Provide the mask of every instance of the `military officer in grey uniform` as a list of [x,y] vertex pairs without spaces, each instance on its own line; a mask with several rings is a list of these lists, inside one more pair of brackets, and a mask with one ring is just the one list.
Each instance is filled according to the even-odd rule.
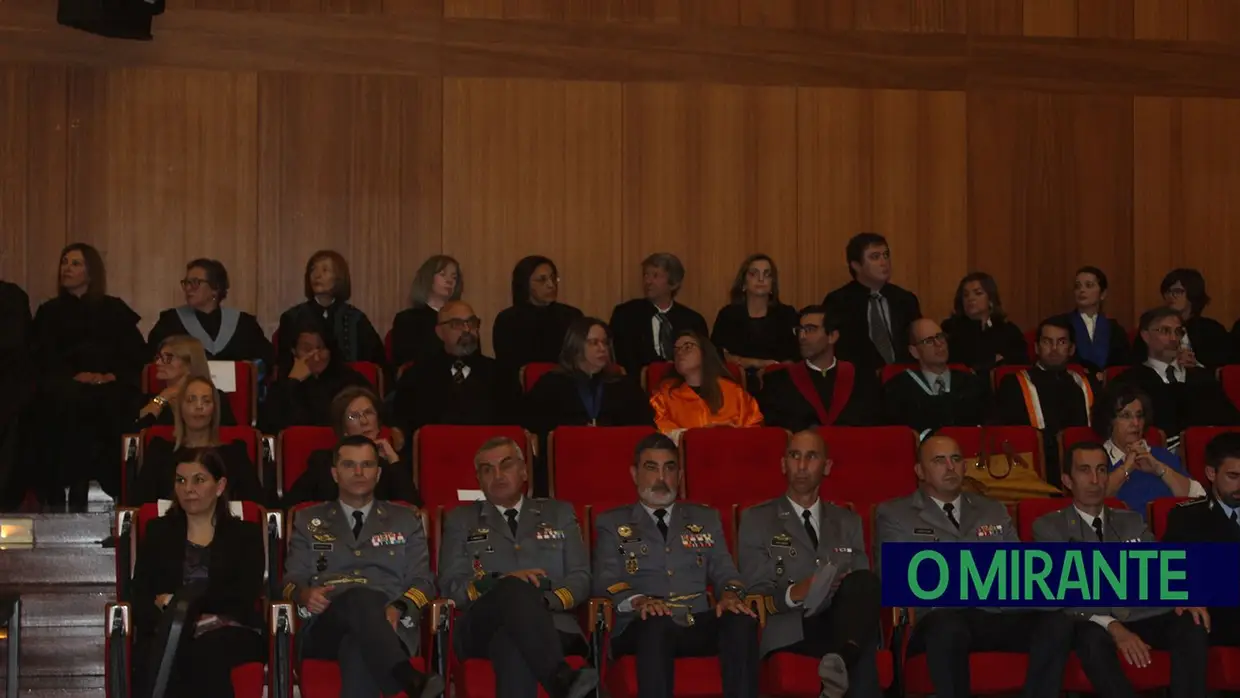
[[[666,435],[654,433],[638,442],[631,471],[640,501],[605,512],[595,521],[597,541],[594,557],[596,594],[611,599],[615,607],[611,644],[612,656],[636,655],[638,693],[644,698],[672,698],[675,657],[720,655],[724,698],[755,698],[758,694],[758,626],[755,612],[746,601],[747,591],[728,551],[719,514],[707,506],[676,501],[681,473],[676,445]],[[707,592],[712,586],[718,601],[713,607],[708,601]]]
[[339,661],[344,697],[365,698],[404,692],[411,698],[434,698],[444,692],[443,678],[418,672],[409,665],[409,657],[418,651],[420,612],[436,594],[422,518],[413,509],[373,499],[379,473],[377,445],[366,436],[344,436],[333,452],[333,476],[339,487],[339,500],[310,506],[298,512],[293,523],[286,567],[284,597],[297,603],[303,619],[299,644],[304,657]]
[[[1058,698],[1064,667],[1072,647],[1073,620],[1059,610],[1036,611],[977,608],[926,608],[918,617],[908,644],[908,655],[926,654],[931,679],[939,698],[970,698],[969,652],[977,651],[1027,652],[1029,656],[1027,676],[1022,694],[1026,698]],[[913,495],[881,503],[876,510],[877,551],[881,566],[882,544],[893,542],[1020,542],[1005,505],[981,495],[963,492],[965,466],[958,443],[946,436],[931,435],[920,444],[915,472],[920,485]]]
[[[1170,695],[1174,698],[1205,698],[1207,686],[1209,612],[1203,608],[1137,607],[1133,608],[1076,608],[1067,610],[1076,619],[1075,650],[1096,692],[1104,698],[1130,698],[1136,694],[1119,661],[1120,654],[1131,665],[1142,668],[1150,664],[1150,648],[1169,650],[1171,659]],[[1037,542],[1151,542],[1155,539],[1139,513],[1105,507],[1106,491],[1111,468],[1108,455],[1100,442],[1081,442],[1070,447],[1064,457],[1062,479],[1064,487],[1072,493],[1072,502],[1061,510],[1046,514],[1035,521],[1033,530]]]
[[[825,443],[816,428],[790,435],[780,469],[788,482],[786,494],[743,511],[739,531],[739,559],[742,578],[751,595],[762,594],[766,608],[766,624],[761,636],[761,655],[782,651],[821,658],[819,670],[824,698],[838,698],[848,692],[848,696],[875,698],[880,694],[876,654],[880,626],[881,588],[878,577],[869,569],[861,518],[853,512],[820,499],[820,488],[832,465]],[[807,599],[816,582],[830,585],[815,608],[807,608]],[[831,579],[814,579],[823,574]]]
[[525,498],[529,467],[518,444],[503,436],[484,442],[473,458],[484,499],[449,511],[444,522],[439,569],[442,591],[463,611],[454,634],[458,656],[491,660],[495,671],[495,688],[498,698],[535,698],[540,683],[551,698],[583,698],[597,686],[598,676],[594,669],[573,670],[563,661],[566,653],[582,655],[589,653],[575,611],[588,601],[590,589],[589,564],[580,527],[571,504],[553,500]]

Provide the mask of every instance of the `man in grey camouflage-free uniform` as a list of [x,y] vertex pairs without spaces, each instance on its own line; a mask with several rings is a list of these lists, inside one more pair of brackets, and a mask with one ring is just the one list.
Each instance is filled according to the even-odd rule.
[[575,611],[589,599],[590,570],[581,530],[571,504],[549,499],[525,498],[529,469],[519,445],[503,436],[485,442],[475,454],[474,463],[479,484],[485,499],[455,508],[445,516],[439,568],[442,591],[462,612],[453,635],[459,657],[490,659],[495,670],[495,690],[498,698],[535,698],[540,683],[551,698],[583,698],[595,688],[599,677],[594,669],[573,670],[563,661],[566,653],[584,655],[588,652]]
[[379,473],[377,445],[363,435],[343,437],[333,454],[333,475],[339,487],[340,500],[310,506],[298,512],[293,522],[285,578],[284,598],[297,603],[304,618],[299,643],[304,657],[339,661],[343,695],[352,698],[370,698],[403,692],[412,698],[437,698],[445,688],[441,676],[418,673],[409,665],[409,657],[418,652],[421,611],[436,594],[424,528],[420,516],[411,508],[373,499]]

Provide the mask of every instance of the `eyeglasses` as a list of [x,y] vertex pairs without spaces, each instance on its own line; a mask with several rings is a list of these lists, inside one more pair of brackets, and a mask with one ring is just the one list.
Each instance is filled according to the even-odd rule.
[[478,330],[480,327],[480,320],[477,316],[473,316],[463,319],[459,318],[455,318],[438,323],[441,326],[446,326],[455,331],[461,331],[466,329],[473,330]]
[[677,354],[687,353],[694,350],[699,349],[699,345],[695,342],[686,342],[674,346],[674,352]]
[[197,278],[186,278],[179,281],[183,289],[192,290],[197,290],[202,284],[207,283],[207,279]]
[[351,422],[356,423],[361,421],[364,419],[374,419],[377,415],[377,411],[371,407],[363,410],[347,413],[346,418]]
[[933,345],[947,342],[947,337],[945,333],[941,332],[934,335],[915,341],[915,344],[927,347]]
[[819,325],[809,324],[805,324],[793,328],[792,330],[794,335],[809,334],[814,333],[823,328]]
[[548,284],[554,286],[558,286],[560,282],[560,278],[556,276],[540,275],[531,279],[531,283],[541,285]]
[[164,364],[171,364],[179,358],[177,355],[167,352],[161,352],[156,355],[156,362]]
[[1183,326],[1171,327],[1162,326],[1160,327],[1151,328],[1151,331],[1164,336],[1174,336],[1178,338],[1183,338],[1186,334],[1186,330]]

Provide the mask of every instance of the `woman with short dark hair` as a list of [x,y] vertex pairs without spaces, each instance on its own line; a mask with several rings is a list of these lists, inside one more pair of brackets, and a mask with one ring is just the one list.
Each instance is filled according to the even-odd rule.
[[[1109,366],[1127,364],[1132,356],[1127,334],[1118,321],[1104,314],[1104,304],[1109,286],[1107,276],[1101,269],[1091,266],[1084,266],[1077,270],[1074,282],[1074,310],[1066,315],[1074,330],[1076,361],[1090,369],[1092,373],[1102,374]],[[1100,380],[1106,376],[1099,375]]]
[[992,276],[984,272],[976,272],[967,275],[960,281],[955,296],[953,315],[943,321],[941,325],[949,340],[949,360],[953,363],[967,365],[979,374],[999,365],[1024,365],[1029,363],[1028,346],[1021,329],[1008,320],[1003,308],[997,283]]
[[[1204,316],[1203,312],[1212,300],[1206,289],[1206,281],[1199,270],[1188,268],[1178,268],[1166,273],[1160,284],[1160,292],[1167,306],[1180,314],[1186,332],[1181,339],[1181,350],[1176,362],[1186,368],[1199,367],[1215,370],[1233,362],[1236,353],[1233,348],[1231,339],[1225,327],[1218,321]],[[1142,365],[1148,358],[1148,346],[1138,335],[1133,347],[1134,363]]]
[[185,277],[179,282],[185,298],[185,305],[162,311],[148,336],[148,349],[153,353],[166,338],[177,335],[189,335],[201,342],[208,359],[223,361],[253,361],[260,365],[260,373],[270,372],[274,358],[274,350],[254,315],[221,304],[229,295],[230,283],[228,272],[222,263],[215,259],[199,258],[187,263]]
[[560,278],[558,268],[552,260],[543,256],[536,255],[523,258],[514,267],[511,280],[511,306],[501,311],[495,318],[492,333],[495,358],[504,380],[515,381],[521,367],[533,362],[555,362],[559,354],[569,325],[583,314],[581,310],[558,301]]
[[314,318],[322,322],[336,339],[336,356],[345,363],[367,361],[382,366],[386,364],[386,354],[383,341],[364,312],[349,303],[352,289],[349,265],[340,253],[330,250],[320,250],[312,255],[306,263],[303,281],[305,301],[287,310],[281,315],[277,332],[278,354],[277,360],[279,376],[284,376],[292,367],[292,355],[289,350],[296,339],[292,327],[308,318]]

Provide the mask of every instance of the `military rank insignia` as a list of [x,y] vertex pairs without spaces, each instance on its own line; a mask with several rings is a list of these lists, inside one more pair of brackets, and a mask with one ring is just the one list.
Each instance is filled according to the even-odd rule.
[[473,563],[473,570],[475,579],[483,579],[486,575],[486,573],[481,559],[475,556]]
[[981,525],[976,530],[977,537],[984,537],[999,536],[1003,534],[1003,525]]
[[322,520],[316,517],[309,521],[307,527],[307,531],[312,537],[316,541],[320,543],[331,543],[336,541],[336,537],[322,528],[323,523]]
[[631,526],[627,525],[621,525],[617,527],[617,535],[623,540],[632,537],[633,531]]
[[626,561],[625,566],[626,572],[631,575],[636,574],[639,570],[639,563],[636,554],[630,553]]
[[561,530],[552,529],[551,524],[543,523],[536,532],[536,540],[541,541],[557,541],[565,539],[565,533]]
[[377,547],[395,545],[404,545],[406,542],[405,537],[402,533],[396,532],[383,532],[372,537],[371,542],[372,547]]
[[707,548],[713,548],[713,536],[709,533],[704,533],[702,527],[696,524],[688,524],[685,526],[687,533],[681,535],[682,541],[682,545],[686,548],[696,549]]

